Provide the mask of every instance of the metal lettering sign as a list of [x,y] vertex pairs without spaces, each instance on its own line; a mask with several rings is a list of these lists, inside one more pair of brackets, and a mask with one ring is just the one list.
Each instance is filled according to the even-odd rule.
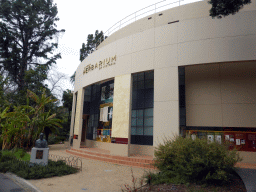
[[83,74],[88,73],[88,72],[98,68],[99,70],[103,68],[105,68],[109,66],[114,65],[116,61],[116,54],[114,57],[110,57],[98,62],[99,63],[93,64],[95,65],[89,64],[88,65],[84,67]]

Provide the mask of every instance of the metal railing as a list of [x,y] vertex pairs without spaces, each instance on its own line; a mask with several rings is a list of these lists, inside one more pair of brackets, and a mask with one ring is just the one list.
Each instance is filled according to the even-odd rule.
[[[171,8],[176,7],[181,5],[181,2],[185,2],[185,1],[189,2],[192,0],[176,0],[175,2],[167,3],[165,2],[169,1],[170,0],[164,0],[151,5],[150,5],[131,14],[119,21],[111,27],[104,33],[103,32],[103,36],[99,37],[98,41],[96,42],[96,46],[97,48],[100,44],[100,43],[104,41],[104,37],[108,37],[109,36],[118,30],[137,20],[147,16],[151,14],[153,14],[157,12],[166,10],[169,8]],[[166,3],[167,4],[161,5],[164,3]],[[199,1],[201,0],[197,0]]]

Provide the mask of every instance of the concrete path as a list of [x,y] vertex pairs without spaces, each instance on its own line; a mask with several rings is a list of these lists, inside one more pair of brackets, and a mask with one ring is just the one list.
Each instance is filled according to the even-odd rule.
[[237,172],[243,181],[246,187],[247,192],[256,192],[256,169],[240,168],[239,167]]
[[[132,185],[131,166],[126,166],[114,164],[109,163],[96,160],[82,158],[82,172],[70,175],[59,177],[55,177],[36,180],[26,180],[36,187],[42,191],[47,192],[85,192],[103,192],[107,191],[116,192],[120,192],[122,187],[126,184]],[[50,147],[49,153],[61,156],[68,157],[71,155],[65,152],[66,148],[62,145],[55,145]],[[133,173],[135,178],[137,178],[137,183],[136,187],[140,187],[139,180],[148,169],[132,167]],[[151,170],[152,172],[155,170]]]
[[[33,192],[77,192],[81,191],[92,192],[101,192],[105,191],[118,192],[123,188],[124,190],[124,185],[127,184],[133,186],[131,170],[130,166],[121,165],[113,164],[96,160],[82,158],[82,172],[65,176],[60,177],[56,177],[34,180],[26,180],[22,179],[11,173],[4,174],[0,174],[0,192],[30,191]],[[256,192],[256,165],[241,164],[236,167],[239,167],[237,172],[242,179],[245,185],[248,192]],[[71,155],[65,152],[66,148],[63,144],[59,145],[55,145],[49,146],[49,153],[65,157],[69,157]],[[155,172],[159,172],[151,169],[145,169],[134,167],[132,167],[133,174],[137,181],[136,187],[140,187],[140,183],[139,179],[148,171]]]

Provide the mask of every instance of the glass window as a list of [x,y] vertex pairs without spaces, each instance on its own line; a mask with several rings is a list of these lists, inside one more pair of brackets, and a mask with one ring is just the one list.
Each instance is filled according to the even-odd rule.
[[138,118],[137,121],[137,126],[143,126],[143,118]]
[[149,108],[144,110],[145,116],[146,117],[151,117],[152,116],[153,118],[153,108]]
[[136,126],[136,121],[137,123],[136,118],[132,118],[131,122],[131,126]]
[[137,127],[136,132],[137,135],[143,135],[143,127]]
[[154,77],[154,72],[152,71],[147,71],[149,72],[145,72],[145,80],[152,79],[153,81]]
[[148,135],[153,136],[153,126],[151,127],[144,127],[144,135]]
[[136,90],[138,86],[138,82],[136,81],[137,82],[133,82],[133,90]]
[[136,81],[138,81],[138,77],[137,79],[138,75],[137,74],[133,74],[133,82]]
[[132,99],[132,112],[131,116],[132,120],[131,125],[132,129],[131,134],[132,135],[131,142],[133,144],[152,145],[153,141],[153,116],[154,94],[154,71],[146,71],[148,72],[143,72],[135,74],[133,74],[133,78]]
[[144,81],[144,73],[138,73],[138,75],[137,73],[138,77],[137,81]]
[[153,117],[145,117],[144,120],[144,126],[153,126]]
[[131,135],[136,135],[136,127],[131,127]]
[[144,89],[144,81],[139,81],[138,83],[138,87],[136,88],[140,89]]
[[154,80],[146,80],[145,83],[145,89],[154,88]]
[[138,114],[137,112],[137,117],[143,117],[143,110],[137,110]]
[[136,117],[137,110],[136,112],[136,110],[132,110],[132,117]]

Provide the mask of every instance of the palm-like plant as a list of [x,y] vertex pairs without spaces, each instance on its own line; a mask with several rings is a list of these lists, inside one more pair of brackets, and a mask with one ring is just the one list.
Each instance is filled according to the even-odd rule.
[[39,118],[37,122],[37,127],[38,127],[37,131],[35,135],[36,139],[38,137],[40,133],[44,131],[45,127],[49,127],[52,132],[58,131],[57,127],[62,128],[63,128],[61,124],[58,124],[62,122],[62,120],[55,118],[53,117],[56,117],[56,113],[51,115],[50,116],[50,111],[48,112],[42,113]]
[[31,118],[29,133],[29,139],[31,142],[32,138],[34,142],[41,132],[44,132],[45,127],[49,127],[53,132],[55,131],[59,131],[57,129],[57,127],[63,128],[62,127],[59,123],[59,122],[63,122],[59,119],[53,118],[57,115],[55,114],[50,115],[50,110],[49,112],[45,112],[45,105],[51,103],[58,101],[56,100],[58,99],[53,99],[51,96],[47,97],[45,91],[45,89],[43,89],[43,92],[41,97],[39,97],[33,92],[29,90],[27,90],[27,94],[28,98],[31,98],[36,104],[32,113]]
[[[2,129],[3,148],[19,147],[23,147],[24,141],[27,140],[27,147],[31,147],[41,132],[43,132],[45,127],[49,127],[53,132],[57,130],[57,127],[62,128],[62,125],[60,124],[61,120],[56,118],[56,114],[50,114],[50,111],[45,113],[45,105],[54,102],[58,100],[50,98],[52,97],[47,97],[45,93],[45,88],[41,97],[37,96],[33,91],[27,90],[27,105],[19,106],[18,107],[14,106],[14,111],[7,113],[9,106],[0,114],[0,125]],[[37,104],[33,107],[29,106],[29,97]]]

